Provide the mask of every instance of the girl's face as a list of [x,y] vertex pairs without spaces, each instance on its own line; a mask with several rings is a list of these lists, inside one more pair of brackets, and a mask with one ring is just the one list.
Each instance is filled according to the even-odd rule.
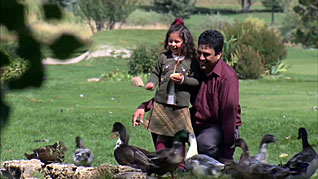
[[181,54],[181,50],[183,43],[183,39],[180,37],[178,32],[174,32],[170,34],[168,40],[168,44],[169,48],[172,52],[174,55],[178,55],[179,56],[183,54]]

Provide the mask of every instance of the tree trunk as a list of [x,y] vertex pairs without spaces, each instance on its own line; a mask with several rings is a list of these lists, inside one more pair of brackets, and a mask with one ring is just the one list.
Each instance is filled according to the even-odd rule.
[[272,11],[271,18],[272,16],[271,21],[272,19],[271,24],[272,26],[274,23],[274,5],[272,8]]
[[241,0],[241,6],[244,13],[245,11],[245,0]]
[[251,7],[254,1],[252,0],[247,0],[247,4],[245,8],[244,12],[249,12],[250,11],[250,7]]
[[88,24],[93,35],[95,33],[95,29],[94,25],[93,25],[91,20],[89,18],[88,20]]
[[102,24],[100,20],[99,21],[95,21],[97,31],[100,32],[102,29],[102,27],[103,29]]

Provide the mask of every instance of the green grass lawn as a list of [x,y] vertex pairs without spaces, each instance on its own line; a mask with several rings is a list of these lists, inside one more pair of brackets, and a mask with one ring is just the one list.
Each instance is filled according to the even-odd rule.
[[[51,144],[58,140],[64,141],[68,149],[65,163],[71,163],[73,153],[75,149],[75,136],[81,135],[86,145],[94,151],[96,158],[93,165],[97,166],[103,163],[116,163],[113,156],[113,149],[116,141],[108,141],[112,125],[116,120],[125,124],[131,135],[131,144],[139,146],[154,151],[149,133],[144,129],[140,127],[133,128],[131,124],[131,116],[139,103],[152,97],[155,93],[131,86],[129,81],[115,81],[87,82],[88,78],[98,77],[103,73],[112,71],[117,68],[123,71],[128,70],[126,59],[99,58],[94,60],[86,61],[72,65],[52,65],[47,67],[47,80],[41,88],[18,91],[9,91],[5,98],[12,108],[10,121],[1,132],[1,161],[17,159],[24,159],[23,153],[44,145]],[[291,80],[283,79],[244,80],[240,82],[240,98],[242,109],[242,117],[243,125],[240,129],[242,138],[246,139],[249,145],[251,154],[257,153],[260,140],[264,134],[271,133],[275,135],[280,142],[269,146],[270,162],[280,163],[279,154],[287,152],[290,156],[301,150],[301,141],[296,140],[298,127],[304,127],[308,130],[310,143],[317,149],[318,145],[317,116],[317,111],[312,108],[317,105],[317,67],[317,62],[315,58],[315,51],[292,48],[288,48],[289,54],[286,62],[293,65],[285,76],[291,76]],[[49,139],[48,143],[35,143],[40,139]],[[295,56],[302,53],[306,53],[297,60]],[[297,64],[302,64],[302,70],[298,70]],[[236,159],[240,154],[239,149],[235,154]],[[286,139],[287,135],[292,137]],[[82,93],[84,97],[80,97]]]
[[[111,72],[117,69],[128,71],[128,59],[98,58],[71,65],[48,65],[46,71],[47,79],[41,88],[18,91],[7,91],[5,97],[6,102],[11,106],[11,114],[9,122],[1,131],[1,140],[0,161],[19,159],[25,159],[24,152],[30,153],[35,148],[51,144],[59,140],[64,141],[68,149],[65,163],[71,163],[73,154],[75,150],[75,137],[79,135],[83,138],[85,145],[93,150],[95,154],[95,160],[92,166],[98,166],[103,163],[117,164],[113,156],[113,151],[116,141],[109,141],[112,124],[117,121],[125,124],[131,136],[131,144],[153,151],[153,147],[150,134],[141,127],[132,128],[132,115],[138,105],[142,102],[153,97],[154,93],[147,91],[142,88],[132,87],[129,81],[112,81],[88,82],[87,79],[97,77],[104,73]],[[318,64],[317,60],[318,50],[313,50],[288,47],[288,56],[285,62],[291,68],[280,78],[265,78],[261,80],[240,80],[240,101],[242,108],[242,119],[243,125],[240,129],[241,137],[248,142],[251,154],[257,154],[260,140],[263,135],[269,133],[274,134],[278,139],[280,143],[269,145],[270,163],[276,163],[285,162],[293,155],[301,150],[301,141],[296,140],[298,127],[305,127],[309,134],[309,141],[317,151],[318,147],[318,112],[316,108],[318,104]],[[99,32],[92,37],[95,47],[106,44],[118,47],[132,48],[140,43],[157,44],[163,41],[166,31],[162,30],[115,30],[106,32]],[[185,22],[190,24],[189,29],[193,28],[194,23],[201,18],[194,16]],[[281,153],[288,153],[289,157],[282,159],[278,158]],[[34,141],[48,138],[49,142],[36,142]],[[235,158],[238,159],[240,152],[239,148],[235,153]],[[193,32],[195,40],[200,32]]]
[[[118,30],[102,31],[94,34],[91,39],[93,42],[92,49],[98,48],[99,46],[107,44],[116,47],[124,47],[129,49],[134,48],[138,45],[143,44],[156,45],[160,43],[163,43],[165,36],[167,30],[149,30],[138,29],[134,30]],[[204,23],[209,15],[192,15],[190,19],[185,19],[185,24],[190,30],[195,40],[195,43],[202,31],[197,29],[201,29],[197,26]],[[271,13],[249,13],[247,14],[224,15],[224,17],[233,20],[241,21],[249,17],[259,18],[269,24],[271,23]],[[276,20],[275,19],[276,25],[280,25],[283,20],[284,14],[280,13],[275,14]]]

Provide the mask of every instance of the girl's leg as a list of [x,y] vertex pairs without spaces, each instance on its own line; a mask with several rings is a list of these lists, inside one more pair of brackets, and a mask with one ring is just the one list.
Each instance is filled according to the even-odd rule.
[[[160,135],[158,135],[156,143],[156,151],[158,151],[166,148],[170,148],[172,147],[173,137],[164,136]],[[184,171],[185,167],[184,168],[185,164],[185,157],[186,147],[184,143],[183,148],[183,160],[181,164],[179,165],[178,169],[182,171]]]
[[166,148],[170,148],[172,145],[172,140],[173,138],[168,136],[158,135],[157,134],[156,147],[156,151],[158,151]]
[[155,149],[156,147],[156,143],[158,135],[158,134],[151,132],[153,142]]

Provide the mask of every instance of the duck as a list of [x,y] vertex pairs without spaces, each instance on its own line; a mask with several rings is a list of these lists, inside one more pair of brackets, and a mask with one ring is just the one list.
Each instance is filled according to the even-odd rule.
[[45,164],[56,163],[60,163],[64,161],[66,150],[67,152],[67,148],[65,146],[64,142],[60,141],[59,141],[51,145],[50,145],[38,148],[33,150],[33,153],[30,154],[24,153],[25,157],[29,160],[34,159],[38,159]]
[[265,134],[267,135],[264,135],[261,141],[260,146],[259,153],[257,155],[253,156],[251,156],[251,159],[254,159],[260,162],[264,163],[268,163],[268,158],[267,145],[270,143],[277,143],[277,140],[274,135],[270,134]]
[[76,147],[77,148],[73,156],[73,163],[77,166],[81,166],[90,167],[92,163],[94,158],[94,154],[93,153],[89,148],[85,148],[82,140],[80,136],[75,137]]
[[198,154],[197,145],[195,134],[191,133],[189,135],[189,142],[190,146],[188,151],[186,155],[185,166],[185,168],[196,176],[198,177],[200,176],[204,176],[215,177],[219,176],[224,168],[224,164],[209,156],[204,154]]
[[113,125],[112,131],[113,135],[110,137],[110,141],[111,140],[119,136],[114,149],[114,157],[118,164],[123,165],[129,166],[138,169],[140,169],[147,174],[154,169],[158,168],[158,166],[149,158],[151,157],[155,157],[154,152],[150,152],[144,149],[135,146],[129,145],[129,135],[125,127],[122,123],[116,121]]
[[234,161],[225,164],[224,171],[229,174],[233,176],[234,178],[255,179],[284,179],[294,174],[294,172],[289,170],[289,168],[272,164],[264,163],[260,161],[255,158],[251,158],[249,154],[248,147],[248,146],[244,139],[240,138],[235,141],[234,147],[239,147],[243,150],[238,163]]
[[307,132],[305,128],[302,127],[298,129],[298,135],[297,139],[302,139],[302,151],[296,154],[284,165],[282,166],[287,167],[292,171],[295,171],[296,173],[288,178],[291,178],[289,179],[302,178],[309,178],[314,174],[318,167],[318,158],[317,154],[308,141],[308,137]]
[[183,149],[183,145],[185,145],[185,143],[189,143],[188,138],[189,140],[189,132],[185,130],[181,130],[174,135],[173,140],[172,146],[173,147],[169,148],[162,149],[156,152],[154,157],[150,159],[159,167],[150,171],[149,176],[153,173],[157,175],[161,176],[169,172],[171,176],[171,178],[175,179],[174,173],[173,173],[182,162],[184,158],[185,154]]

